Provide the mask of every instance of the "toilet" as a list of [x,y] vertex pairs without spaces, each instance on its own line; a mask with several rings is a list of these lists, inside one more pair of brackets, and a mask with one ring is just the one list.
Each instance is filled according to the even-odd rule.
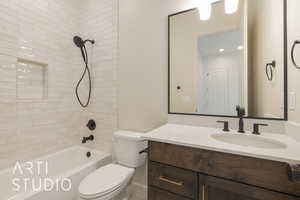
[[114,133],[113,138],[113,143],[116,163],[106,165],[98,169],[90,174],[82,180],[80,184],[78,189],[79,195],[79,200],[127,200],[127,188],[130,184],[136,168],[144,164],[146,159],[146,154],[144,153],[140,154],[141,151],[147,148],[147,142],[142,139],[142,134],[134,132],[124,131],[119,131]]

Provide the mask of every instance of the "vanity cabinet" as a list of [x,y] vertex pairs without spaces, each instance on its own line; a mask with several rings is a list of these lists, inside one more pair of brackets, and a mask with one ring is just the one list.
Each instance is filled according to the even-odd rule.
[[195,200],[300,200],[300,183],[296,183],[289,180],[288,173],[288,164],[281,162],[267,160],[231,154],[212,151],[171,144],[150,141],[149,146],[148,179],[149,190],[148,195],[148,200],[182,200],[188,199]]
[[236,182],[210,176],[199,174],[199,200],[291,200],[300,199],[290,195],[283,194],[276,192],[249,185]]

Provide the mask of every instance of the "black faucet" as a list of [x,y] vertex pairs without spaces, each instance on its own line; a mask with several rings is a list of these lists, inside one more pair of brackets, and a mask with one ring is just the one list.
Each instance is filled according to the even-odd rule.
[[217,121],[217,123],[223,123],[224,125],[223,131],[225,132],[229,132],[230,131],[229,128],[229,122],[227,121]]
[[91,140],[89,141],[92,141],[94,140],[94,136],[92,135],[91,135],[88,137],[83,137],[82,142],[84,145],[87,141]]
[[258,124],[254,123],[253,126],[253,132],[252,133],[256,135],[260,135],[261,133],[259,131],[259,126],[268,126],[268,124]]
[[245,115],[245,109],[239,106],[236,107],[237,115],[239,118],[239,125],[238,132],[241,133],[245,133],[244,127],[244,123],[243,119]]

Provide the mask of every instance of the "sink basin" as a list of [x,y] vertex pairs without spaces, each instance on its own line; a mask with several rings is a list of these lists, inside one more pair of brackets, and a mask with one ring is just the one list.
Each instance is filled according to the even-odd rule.
[[287,147],[285,144],[275,140],[271,139],[264,138],[260,136],[249,135],[243,134],[233,134],[227,133],[229,134],[216,134],[212,135],[212,138],[219,141],[231,144],[235,144],[235,145],[251,147],[267,149],[282,149]]

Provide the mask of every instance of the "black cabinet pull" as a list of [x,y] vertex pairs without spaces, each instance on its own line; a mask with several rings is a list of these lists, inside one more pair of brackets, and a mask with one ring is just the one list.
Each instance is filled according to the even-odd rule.
[[160,176],[159,179],[161,181],[166,182],[170,184],[172,184],[178,186],[183,186],[184,184],[184,182],[182,181],[176,181],[172,180],[169,178],[164,176]]
[[206,200],[207,193],[206,195],[207,188],[206,185],[203,185],[202,188],[202,200]]
[[295,60],[294,52],[295,50],[296,45],[300,44],[300,40],[295,40],[292,46],[291,53],[291,59],[294,66],[298,69],[300,69],[300,66],[298,66]]
[[259,126],[268,126],[268,124],[254,124],[253,127],[253,132],[252,133],[256,135],[260,135],[261,133],[259,131]]

